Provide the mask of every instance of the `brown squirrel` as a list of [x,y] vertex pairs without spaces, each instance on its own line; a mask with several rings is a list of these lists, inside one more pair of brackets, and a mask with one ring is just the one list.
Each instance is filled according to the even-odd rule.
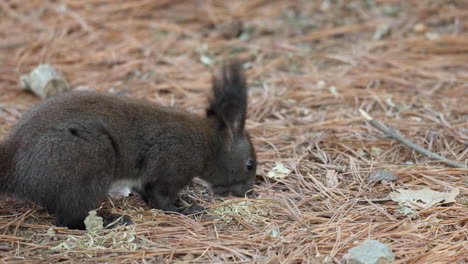
[[116,186],[130,187],[142,196],[144,200],[154,208],[186,214],[192,214],[205,209],[197,204],[187,207],[175,206],[179,191],[196,177],[208,182],[213,192],[221,195],[234,194],[242,197],[253,188],[256,171],[256,154],[245,127],[247,100],[247,89],[244,75],[240,62],[231,62],[223,66],[213,77],[213,95],[204,117],[173,108],[158,105],[144,100],[111,94],[83,91],[73,91],[64,93],[43,101],[31,109],[16,125],[0,146],[0,192],[6,192],[31,201],[56,214],[56,225],[76,229],[85,229],[84,220],[90,211],[98,207],[110,189]]

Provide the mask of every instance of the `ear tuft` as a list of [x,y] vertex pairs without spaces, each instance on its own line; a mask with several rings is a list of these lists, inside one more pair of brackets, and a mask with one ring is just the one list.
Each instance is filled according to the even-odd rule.
[[247,90],[245,78],[241,63],[237,61],[231,61],[231,62],[224,64],[222,68],[216,71],[213,76],[213,96],[207,110],[207,116],[215,116],[220,121],[222,125],[228,128],[231,135],[239,134],[243,132],[246,118],[247,100]]

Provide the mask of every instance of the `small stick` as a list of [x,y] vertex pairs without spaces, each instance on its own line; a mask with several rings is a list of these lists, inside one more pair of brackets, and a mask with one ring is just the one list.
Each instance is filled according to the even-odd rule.
[[410,140],[405,138],[396,130],[392,128],[387,126],[379,121],[372,118],[365,110],[359,109],[360,113],[365,119],[369,121],[370,124],[382,132],[389,137],[394,139],[405,145],[410,148],[432,159],[437,160],[443,162],[452,167],[468,169],[468,166],[449,160],[439,155],[421,147]]

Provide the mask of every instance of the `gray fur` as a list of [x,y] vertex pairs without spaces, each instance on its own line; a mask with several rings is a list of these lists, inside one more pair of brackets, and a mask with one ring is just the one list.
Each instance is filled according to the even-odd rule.
[[[42,206],[57,216],[57,224],[71,228],[84,229],[83,221],[89,211],[95,209],[106,196],[111,187],[123,182],[132,182],[135,189],[151,205],[156,208],[188,214],[202,210],[201,206],[177,207],[173,204],[178,196],[178,192],[196,176],[209,182],[216,193],[233,192],[240,196],[253,188],[255,169],[248,170],[245,165],[248,160],[255,160],[255,152],[244,128],[246,102],[245,81],[236,86],[222,77],[216,80],[216,89],[229,91],[215,94],[215,98],[210,107],[217,107],[216,112],[207,112],[206,118],[183,111],[154,104],[147,101],[109,94],[82,91],[65,93],[41,102],[27,113],[13,129],[11,133],[0,145],[0,190],[25,198]],[[237,79],[244,79],[237,63],[224,66],[222,71],[237,75]],[[229,113],[224,112],[216,101],[229,105]]]

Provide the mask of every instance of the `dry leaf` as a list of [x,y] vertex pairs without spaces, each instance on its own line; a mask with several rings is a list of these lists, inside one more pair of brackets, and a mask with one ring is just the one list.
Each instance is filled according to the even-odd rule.
[[29,90],[44,99],[55,95],[69,90],[70,88],[68,83],[60,73],[51,66],[46,64],[42,64],[37,67],[30,73],[20,77],[20,86],[22,89]]
[[285,167],[284,164],[280,163],[276,163],[275,167],[269,172],[268,172],[267,176],[271,178],[277,179],[281,179],[287,176],[291,173],[291,170]]
[[414,209],[427,208],[439,203],[450,203],[455,202],[455,197],[460,193],[458,188],[453,189],[451,192],[447,193],[434,191],[428,188],[425,188],[421,190],[405,190],[397,189],[397,192],[392,192],[388,195],[393,201],[400,202],[409,207]]

